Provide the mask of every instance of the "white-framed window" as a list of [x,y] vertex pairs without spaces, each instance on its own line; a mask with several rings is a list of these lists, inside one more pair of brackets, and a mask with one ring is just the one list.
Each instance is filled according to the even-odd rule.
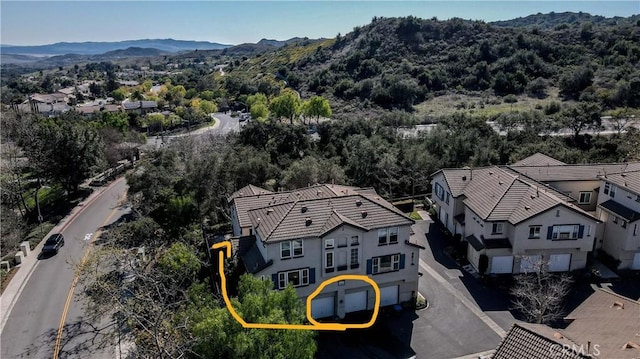
[[616,186],[612,184],[610,189],[610,193],[609,195],[613,198],[615,197],[616,191]]
[[334,239],[325,239],[325,249],[330,249],[334,248]]
[[293,257],[298,257],[303,256],[303,241],[302,239],[292,240],[293,252]]
[[350,253],[350,265],[353,266],[359,264],[359,253],[358,248],[351,248]]
[[298,240],[280,242],[281,259],[284,259],[303,256],[303,239],[296,239]]
[[379,245],[383,245],[387,244],[387,228],[382,228],[378,230],[378,233]]
[[398,271],[399,269],[400,254],[392,254],[394,255],[389,255],[377,257],[372,258],[372,273],[374,274],[394,271]]
[[359,236],[357,235],[351,237],[351,244],[352,246],[359,245]]
[[552,239],[558,240],[569,239],[578,239],[579,231],[579,225],[561,225],[559,226],[554,226],[552,232]]
[[609,182],[605,182],[604,187],[603,193],[608,195],[610,191],[610,186],[611,186]]
[[503,223],[493,223],[492,226],[492,234],[502,234],[503,232]]
[[450,193],[448,192],[446,192],[446,201],[445,199],[446,204],[449,204],[450,202]]
[[589,204],[591,201],[591,192],[580,192],[579,197],[579,204]]
[[438,198],[442,201],[444,200],[444,189],[439,183],[435,183],[434,190],[435,193]]
[[528,238],[532,239],[536,239],[540,238],[540,234],[541,226],[539,225],[529,226],[529,236]]
[[388,229],[389,235],[389,242],[390,244],[399,242],[398,241],[398,227],[391,227]]
[[289,241],[285,241],[280,243],[281,257],[282,258],[291,258],[291,242]]
[[283,272],[278,272],[278,288],[282,289],[286,288],[287,284],[290,283],[295,287],[305,286],[309,284],[309,269],[307,268],[300,269]]
[[334,252],[325,252],[325,268],[330,269],[334,268]]

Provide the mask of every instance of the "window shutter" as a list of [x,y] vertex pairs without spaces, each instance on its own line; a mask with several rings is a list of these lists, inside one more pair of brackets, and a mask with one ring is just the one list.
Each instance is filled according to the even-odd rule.
[[369,259],[368,258],[366,266],[367,264],[366,274],[372,274],[372,261],[373,260]]
[[274,287],[274,289],[278,289],[278,277],[277,273],[273,273],[275,274],[272,274],[272,280]]
[[585,225],[584,227],[584,225],[580,225],[579,228],[578,234],[578,238],[583,238],[584,230]]
[[400,254],[399,267],[399,269],[404,269],[405,265],[405,259],[406,255],[404,254]]
[[553,227],[554,226],[549,226],[548,229],[547,235],[547,239],[552,239]]
[[309,282],[310,284],[314,284],[315,282],[315,268],[310,268],[309,271]]

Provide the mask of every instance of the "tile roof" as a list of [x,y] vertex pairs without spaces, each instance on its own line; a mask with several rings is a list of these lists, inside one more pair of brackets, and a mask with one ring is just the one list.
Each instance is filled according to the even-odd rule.
[[259,272],[263,269],[271,265],[273,261],[266,262],[256,244],[255,237],[253,237],[254,241],[251,244],[248,249],[241,253],[239,251],[239,255],[243,262],[247,272],[254,274]]
[[252,224],[260,238],[266,242],[273,242],[298,238],[321,237],[342,225],[348,225],[365,230],[394,226],[410,225],[415,222],[399,211],[381,203],[385,200],[355,193],[354,194],[337,197],[314,199],[302,199],[291,202],[272,205],[262,208],[250,210],[248,214]]
[[566,164],[562,165],[538,166],[507,166],[518,172],[526,175],[535,180],[544,182],[565,181],[572,181],[599,180],[598,176],[622,171],[626,168],[627,164]]
[[[516,224],[560,205],[567,207],[586,216],[592,216],[573,204],[574,200],[552,188],[508,168],[494,167],[472,169],[472,175],[463,182],[467,182],[462,193],[465,195],[464,204],[477,215],[486,221],[507,221]],[[448,178],[456,177],[455,170],[446,169],[442,171],[445,176],[453,172]]]
[[473,175],[473,170],[468,168],[462,169],[443,169],[433,174],[432,177],[437,173],[442,172],[453,197],[458,197],[464,194],[464,189],[469,183]]
[[469,242],[476,251],[479,251],[485,248],[484,244],[478,238],[473,235],[470,235],[465,238],[467,242]]
[[235,192],[229,197],[229,201],[239,197],[252,196],[260,194],[264,194],[273,193],[273,192],[251,184],[248,185],[244,187],[243,187]]
[[599,288],[593,293],[586,300],[564,319],[573,321],[562,332],[585,346],[588,341],[597,346],[601,354],[597,357],[623,359],[640,357],[640,302],[617,294],[604,289]]
[[537,359],[585,359],[590,357],[575,350],[572,342],[568,341],[561,335],[549,336],[539,333],[538,327],[530,325],[514,324],[506,336],[496,349],[491,359],[514,359],[518,358]]
[[607,210],[616,214],[629,222],[633,222],[640,219],[640,213],[623,205],[616,202],[612,199],[611,199],[604,202],[599,205]]
[[514,166],[542,166],[561,165],[565,165],[565,163],[556,159],[541,153],[535,153],[535,154],[525,158],[511,165]]
[[157,108],[157,102],[155,101],[123,101],[122,103],[122,107],[126,110],[140,109],[151,108]]
[[599,177],[605,181],[610,182],[614,184],[619,187],[634,193],[640,196],[640,163],[636,162],[637,163],[629,163],[623,172],[615,173],[608,173],[605,175]]

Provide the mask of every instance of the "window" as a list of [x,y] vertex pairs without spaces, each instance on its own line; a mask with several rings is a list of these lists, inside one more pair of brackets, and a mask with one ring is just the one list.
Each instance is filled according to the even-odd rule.
[[390,227],[389,230],[389,242],[390,244],[397,243],[398,241],[398,227]]
[[634,224],[633,235],[634,236],[638,235],[637,234],[637,224]]
[[578,225],[562,225],[560,226],[555,226],[553,227],[551,239],[556,240],[577,239],[579,238],[580,226]]
[[446,201],[445,199],[446,204],[449,204],[450,202],[450,193],[448,192],[446,192]]
[[503,223],[493,223],[492,228],[492,234],[502,234],[503,232]]
[[610,183],[606,182],[605,183],[603,193],[608,195],[610,190]]
[[636,199],[635,200],[636,202],[640,202],[640,195],[636,195]]
[[350,259],[351,269],[356,268],[359,263],[358,261],[359,257],[358,248],[352,248],[350,252]]
[[618,222],[618,217],[616,216],[614,216],[613,221],[613,223],[617,224]]
[[281,258],[291,258],[291,250],[290,245],[291,247],[291,242],[287,241],[285,242],[281,242],[280,244],[281,254]]
[[309,268],[300,269],[284,272],[278,272],[278,288],[282,289],[286,288],[287,284],[290,283],[295,287],[304,286],[309,284]]
[[621,228],[626,228],[627,226],[627,222],[626,220],[622,220],[621,226],[623,227]]
[[347,238],[345,237],[341,238],[339,238],[338,241],[338,248],[345,247],[347,246]]
[[379,245],[383,245],[387,244],[387,229],[385,228],[383,228],[378,230]]
[[352,236],[351,239],[351,245],[354,246],[359,244],[359,236],[355,235],[357,236]]
[[444,200],[444,188],[438,183],[436,183],[435,186],[435,190],[434,190],[436,195],[441,201]]
[[611,185],[610,191],[610,195],[613,199],[615,196],[616,191],[616,187],[615,185]]
[[302,238],[297,240],[289,241],[285,241],[280,243],[281,259],[285,259],[295,257],[299,257],[303,256],[303,242]]
[[395,271],[399,271],[399,267],[400,255],[398,254],[392,254],[394,255],[389,255],[378,257],[374,257],[372,260],[372,274],[381,273]]
[[541,226],[535,225],[537,226],[530,226],[529,229],[529,238],[531,239],[535,239],[540,238],[540,234]]
[[591,192],[580,192],[579,199],[579,204],[589,204],[591,200]]
[[292,241],[293,247],[293,255],[294,257],[298,257],[303,256],[303,241],[300,239]]
[[325,249],[330,249],[334,248],[334,239],[325,239]]
[[327,272],[332,272],[334,267],[334,252],[326,252],[325,255],[325,267]]

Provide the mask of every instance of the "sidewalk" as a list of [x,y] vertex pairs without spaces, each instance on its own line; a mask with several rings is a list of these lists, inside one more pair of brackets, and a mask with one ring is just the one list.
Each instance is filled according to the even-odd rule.
[[[2,332],[14,305],[21,293],[38,263],[38,257],[44,245],[44,240],[53,234],[61,232],[91,203],[119,179],[117,179],[106,186],[95,191],[83,201],[81,202],[49,232],[42,239],[35,248],[33,248],[28,256],[24,257],[22,263],[16,266],[19,269],[11,279],[4,291],[0,297],[0,333]],[[92,179],[90,179],[81,186],[87,186]]]

